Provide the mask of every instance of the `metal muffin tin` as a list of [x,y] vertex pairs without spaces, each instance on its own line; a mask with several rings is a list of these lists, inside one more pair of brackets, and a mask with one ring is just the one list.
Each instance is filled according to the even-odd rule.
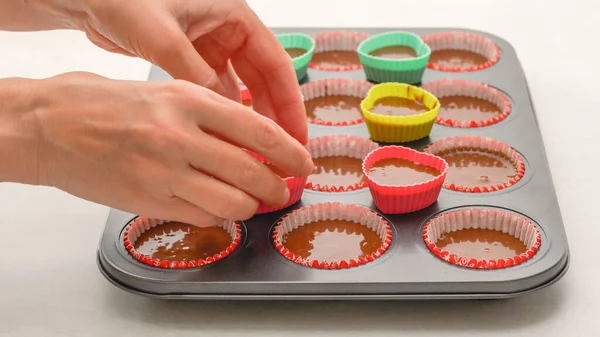
[[[555,282],[565,274],[569,261],[568,243],[542,140],[524,73],[512,45],[500,38],[486,33],[474,31],[491,39],[502,49],[498,64],[480,71],[451,73],[426,69],[422,83],[445,78],[459,78],[476,80],[497,88],[508,96],[513,106],[512,111],[506,119],[494,125],[478,128],[453,128],[435,124],[429,138],[403,145],[420,150],[430,143],[446,137],[461,135],[477,135],[490,137],[510,145],[522,154],[526,163],[525,176],[518,183],[501,191],[485,193],[462,193],[443,189],[437,203],[419,212],[403,215],[384,215],[393,225],[392,247],[380,258],[363,266],[341,270],[320,270],[296,264],[279,255],[271,241],[271,229],[281,216],[303,205],[329,201],[336,201],[360,204],[376,209],[367,188],[358,191],[329,193],[306,190],[300,202],[282,211],[258,216],[244,222],[244,241],[233,254],[213,264],[189,269],[161,269],[142,264],[128,254],[122,244],[123,228],[136,216],[114,209],[110,211],[98,251],[98,265],[105,278],[120,288],[146,296],[169,299],[387,299],[506,298],[538,290]],[[422,238],[422,229],[427,220],[440,213],[457,208],[472,206],[505,209],[526,216],[542,229],[542,246],[536,255],[522,264],[504,269],[482,270],[463,268],[438,259],[426,247]],[[348,134],[369,137],[365,123],[346,127],[309,125],[309,137],[331,134]],[[308,81],[335,77],[365,79],[364,71],[331,72],[309,69]],[[273,29],[275,33],[298,32],[310,34],[340,29],[299,29]],[[166,80],[171,78],[160,69],[153,67],[148,80]],[[464,30],[460,29],[401,29],[423,35],[432,32]],[[342,29],[361,31],[372,34],[399,29]]]

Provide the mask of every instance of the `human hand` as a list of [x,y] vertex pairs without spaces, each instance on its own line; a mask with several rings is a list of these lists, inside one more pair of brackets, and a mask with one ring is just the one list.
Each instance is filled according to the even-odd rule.
[[36,119],[40,128],[37,154],[39,184],[57,187],[77,196],[126,211],[150,217],[185,222],[200,226],[214,224],[222,218],[240,220],[252,217],[258,205],[257,199],[273,206],[281,206],[290,198],[286,183],[242,148],[253,151],[292,175],[306,176],[312,172],[312,161],[306,149],[271,120],[209,90],[185,81],[149,82],[114,81],[95,75],[83,73],[71,73],[36,82],[34,90]]
[[239,89],[231,66],[251,92],[254,110],[278,123],[291,135],[304,145],[308,140],[306,116],[294,71],[288,56],[275,37],[243,0],[127,0],[82,0],[72,13],[73,24],[83,30],[94,44],[109,51],[140,57],[159,66],[175,78],[189,81],[205,87],[239,102]]

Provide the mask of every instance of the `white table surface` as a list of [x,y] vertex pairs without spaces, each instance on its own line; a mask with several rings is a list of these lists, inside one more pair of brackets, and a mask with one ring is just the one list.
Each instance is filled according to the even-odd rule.
[[[600,7],[596,1],[444,1],[340,1],[329,0],[311,1],[257,0],[250,3],[269,26],[386,26],[409,27],[446,26],[480,29],[502,36],[515,46],[528,78],[567,230],[571,253],[571,269],[558,284],[534,294],[507,301],[447,302],[166,302],[143,298],[116,289],[102,277],[96,266],[95,253],[107,212],[105,207],[84,201],[53,189],[0,183],[0,226],[3,239],[0,248],[0,336],[235,336],[253,333],[262,336],[394,336],[398,335],[431,336],[505,336],[596,336],[600,311],[600,276],[596,240],[600,233],[593,202],[600,180],[598,173],[600,134],[597,130],[600,122],[597,57],[600,52],[594,31],[600,32],[600,25],[596,15]],[[79,32],[54,31],[41,33],[0,33],[0,77],[19,77],[42,78],[70,71],[88,71],[117,79],[145,80],[150,65],[140,60],[110,54],[95,47]]]

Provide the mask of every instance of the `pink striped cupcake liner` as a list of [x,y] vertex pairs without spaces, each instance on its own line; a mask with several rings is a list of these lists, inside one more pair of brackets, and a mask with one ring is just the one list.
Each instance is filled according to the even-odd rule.
[[[316,158],[336,156],[345,156],[362,160],[373,150],[380,146],[371,140],[356,136],[344,135],[329,135],[310,139],[306,147],[312,158]],[[335,185],[328,185],[312,184],[309,176],[304,188],[326,192],[340,192],[356,190],[366,188],[367,184],[365,180],[356,183],[352,185],[343,186]]]
[[439,99],[444,97],[453,96],[463,96],[477,98],[485,100],[499,107],[501,114],[488,119],[476,120],[459,120],[451,118],[443,118],[439,112],[435,122],[438,124],[460,128],[471,128],[489,126],[497,123],[505,119],[511,112],[512,106],[508,97],[501,92],[483,83],[470,80],[458,79],[445,79],[436,81],[428,82],[421,87],[430,92]]
[[[356,52],[359,44],[370,36],[369,34],[351,31],[335,31],[331,32],[325,32],[312,35],[312,36],[315,41],[315,50],[314,54],[331,51],[349,51]],[[309,67],[314,69],[326,71],[350,71],[362,69],[360,61],[355,65],[335,67],[320,65],[314,62],[314,57],[309,66]]]
[[436,64],[430,61],[428,64],[428,68],[440,71],[453,72],[469,72],[481,70],[488,68],[494,65],[499,61],[500,55],[500,48],[493,41],[486,37],[481,35],[471,33],[455,31],[456,32],[444,32],[428,34],[422,37],[423,41],[431,48],[432,53],[438,50],[451,50],[449,49],[470,51],[481,55],[487,58],[487,62],[480,65],[468,67],[448,67],[444,65]]
[[[366,264],[382,256],[389,249],[392,239],[392,233],[390,225],[386,220],[370,209],[363,206],[352,204],[336,202],[327,202],[325,203],[313,204],[296,209],[279,220],[273,230],[272,239],[277,250],[287,259],[301,265],[319,269],[343,269],[355,267]],[[360,224],[375,232],[381,240],[382,244],[374,253],[364,256],[350,256],[346,259],[338,260],[317,260],[309,258],[304,258],[289,250],[286,246],[285,238],[287,234],[302,226],[310,223],[325,220],[345,220]]]
[[[484,193],[502,190],[515,184],[523,178],[525,171],[525,163],[523,158],[516,150],[504,143],[490,138],[478,136],[457,136],[443,139],[435,142],[427,146],[423,151],[430,154],[438,156],[448,153],[459,151],[469,151],[485,153],[497,153],[502,154],[514,165],[516,173],[514,177],[500,184],[489,186],[476,185],[468,186],[460,185],[455,183],[447,177],[443,187],[454,191],[472,193]],[[451,166],[448,171],[453,171]]]
[[230,235],[232,240],[230,245],[223,251],[209,258],[190,261],[179,261],[163,260],[142,254],[136,250],[134,245],[142,233],[152,228],[169,222],[169,221],[154,219],[143,217],[137,217],[126,226],[123,237],[123,243],[126,249],[132,257],[141,262],[148,265],[160,268],[169,269],[176,269],[191,268],[210,264],[222,259],[229,255],[240,245],[242,238],[242,230],[240,224],[234,221],[226,220],[217,226],[222,228]]
[[[301,93],[305,102],[319,97],[330,96],[349,96],[364,99],[367,95],[373,84],[367,81],[355,79],[331,78],[307,83],[300,86]],[[325,121],[324,120],[308,118],[308,123],[330,126],[346,126],[364,123],[363,117],[356,119],[350,119],[346,121],[339,122]],[[357,106],[358,109],[360,113],[360,106]]]
[[[476,208],[467,210],[463,209],[444,213],[431,219],[424,227],[423,236],[424,241],[429,250],[437,257],[447,262],[458,266],[475,269],[496,269],[514,266],[522,263],[533,257],[538,251],[541,245],[541,233],[538,227],[528,219],[516,214],[498,210],[481,209]],[[477,259],[467,256],[459,256],[437,246],[437,242],[444,234],[472,228],[477,229],[485,229],[499,231],[513,236],[526,245],[527,251],[522,254],[502,259]]]

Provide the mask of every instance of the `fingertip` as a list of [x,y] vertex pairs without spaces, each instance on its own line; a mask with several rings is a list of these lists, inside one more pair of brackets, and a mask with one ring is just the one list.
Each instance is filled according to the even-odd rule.
[[311,157],[310,156],[305,159],[305,160],[302,167],[302,174],[300,174],[304,177],[306,177],[313,173],[314,169],[314,163]]

